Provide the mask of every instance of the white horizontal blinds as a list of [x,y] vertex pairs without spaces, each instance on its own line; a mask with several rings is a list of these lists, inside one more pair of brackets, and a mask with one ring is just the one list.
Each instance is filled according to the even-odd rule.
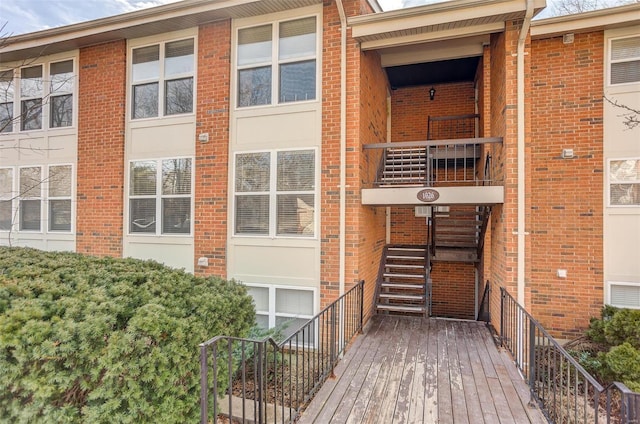
[[159,45],[154,45],[135,49],[132,52],[132,119],[145,118],[158,116],[159,83],[160,71],[160,54]]
[[130,164],[129,210],[130,224],[129,228],[131,233],[156,233],[156,204],[157,182],[157,165],[156,161],[137,161]]
[[269,212],[271,157],[269,152],[260,152],[258,153],[236,154],[235,173],[235,234],[269,235]]
[[49,226],[49,231],[71,231],[71,215],[72,167],[69,165],[49,166],[48,188]]
[[259,327],[264,328],[269,328],[269,315],[270,311],[269,300],[269,287],[263,287],[247,286],[248,294],[252,296],[254,303],[256,311],[256,323]]
[[43,181],[42,176],[42,171],[41,167],[26,167],[19,170],[19,189],[20,203],[19,207],[20,213],[20,230],[33,231],[41,231],[41,202]]
[[14,111],[14,81],[13,70],[0,72],[0,133],[7,133],[13,131]]
[[619,84],[640,82],[640,36],[620,39],[615,39],[611,41],[611,84]]
[[238,77],[238,107],[270,104],[272,96],[272,25],[264,25],[262,26],[238,30],[238,48],[237,55]]
[[610,283],[610,304],[619,307],[633,308],[640,309],[640,284],[622,284]]
[[[275,321],[276,326],[280,326],[284,327],[283,332],[285,338],[296,332],[313,317],[313,298],[314,292],[309,290],[300,290],[294,289],[276,288]],[[304,344],[313,344],[315,339],[315,328],[310,328],[308,332],[305,332]],[[304,341],[299,340],[300,344]]]
[[640,158],[629,159],[609,160],[609,202],[610,206],[640,206]]
[[277,216],[276,221],[277,235],[290,235],[313,236],[315,229],[315,150],[301,150],[299,151],[281,151],[277,153],[277,184],[276,191],[277,205],[276,212]]
[[13,187],[13,168],[0,168],[0,230],[11,230],[13,219],[13,202],[12,200],[14,196]]
[[316,17],[310,17],[293,21],[281,22],[279,26],[279,47],[278,51],[279,69],[279,82],[278,86],[280,102],[287,102],[313,100],[316,96]]
[[72,60],[68,60],[62,62],[52,63],[50,66],[50,97],[49,101],[50,105],[50,128],[72,126],[73,95],[75,79]]
[[161,198],[162,220],[162,234],[189,234],[191,230],[191,180],[192,178],[191,159],[183,158],[181,159],[168,159],[162,161],[162,191]]
[[42,108],[43,86],[43,70],[41,65],[26,68],[22,68],[20,72],[21,114],[21,131],[42,129]]
[[168,43],[165,44],[164,74],[165,80],[164,94],[165,102],[165,115],[171,115],[183,113],[191,113],[193,110],[193,85],[194,63],[194,39],[187,39]]

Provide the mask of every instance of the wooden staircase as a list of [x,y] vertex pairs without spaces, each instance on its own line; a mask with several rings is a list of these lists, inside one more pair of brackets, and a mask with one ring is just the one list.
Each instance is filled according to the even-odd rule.
[[430,267],[429,252],[428,246],[386,245],[383,252],[376,289],[376,309],[378,313],[427,316],[430,314],[431,284],[429,276]]
[[452,207],[447,211],[434,211],[432,222],[433,239],[432,244],[433,256],[432,260],[438,261],[476,262],[479,260],[481,240],[483,233],[483,227],[486,223],[485,218],[486,208],[471,206]]
[[382,163],[377,182],[379,187],[392,186],[401,186],[424,185],[426,181],[428,161],[426,159],[426,148],[422,147],[414,148],[392,148],[386,149],[385,157]]

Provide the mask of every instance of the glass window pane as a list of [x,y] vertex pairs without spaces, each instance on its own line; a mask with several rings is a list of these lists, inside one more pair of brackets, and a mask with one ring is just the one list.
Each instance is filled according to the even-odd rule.
[[42,128],[42,99],[33,99],[31,100],[26,100],[22,101],[22,108],[21,112],[22,124],[21,126],[22,130],[36,130]]
[[261,63],[270,62],[272,53],[272,25],[265,25],[263,26],[238,30],[238,65],[240,66]]
[[71,200],[49,200],[49,231],[71,231]]
[[132,115],[133,119],[153,117],[158,116],[158,83],[150,83],[148,84],[138,85],[133,87],[133,108]]
[[14,88],[13,71],[13,70],[0,72],[0,103],[12,102],[14,98]]
[[260,287],[246,286],[249,295],[253,297],[254,303],[257,311],[268,312],[269,310],[269,289],[265,287]]
[[[276,327],[283,327],[282,333],[284,339],[297,332],[308,323],[309,319],[304,318],[276,317]],[[292,342],[301,345],[313,345],[315,342],[315,332],[316,332],[314,323],[312,323],[299,332],[298,337],[293,339]]]
[[0,230],[11,230],[12,221],[13,221],[12,200],[5,200],[0,202]]
[[171,159],[162,161],[162,195],[187,195],[191,193],[191,159]]
[[277,195],[277,235],[285,235],[294,236],[294,235],[310,237],[314,235],[314,195],[289,194]]
[[191,213],[190,208],[191,202],[191,198],[162,198],[162,233],[165,234],[177,233],[182,234],[190,234],[190,219]]
[[632,37],[614,40],[612,40],[611,45],[611,60],[621,60],[635,58],[640,58],[640,36],[635,36],[637,37]]
[[282,64],[280,67],[279,91],[280,89],[280,103],[289,102],[310,100],[314,100],[316,96],[316,63],[314,59],[310,61]]
[[610,160],[610,177],[611,181],[636,181],[640,182],[640,159],[630,159],[626,160]]
[[269,231],[269,195],[243,195],[241,196],[236,196],[235,215],[235,234],[245,234],[268,235]]
[[29,167],[27,168],[21,168],[19,172],[20,172],[20,182],[19,180],[20,191],[19,195],[22,197],[41,197],[42,180],[41,167]]
[[71,197],[71,165],[64,165],[62,166],[51,166],[49,169],[49,197]]
[[316,45],[316,39],[315,35],[316,27],[316,17],[310,17],[293,21],[283,22],[280,24],[279,41],[279,59],[283,60],[301,57],[306,57],[315,55]]
[[13,170],[10,168],[0,168],[0,197],[4,197],[4,198],[13,196]]
[[156,200],[153,198],[147,198],[143,199],[130,199],[130,233],[155,233],[156,229]]
[[140,161],[138,162],[132,162],[130,166],[130,195],[134,196],[143,195],[156,195],[156,182],[157,178],[156,165],[156,161]]
[[193,110],[193,78],[183,78],[185,79],[170,80],[165,82],[165,115],[171,115],[185,113],[191,113]]
[[304,151],[286,151],[278,152],[278,158],[277,191],[309,191],[314,190],[315,184],[315,154],[313,150],[306,150]]
[[640,205],[640,183],[633,184],[612,184],[610,187],[610,205],[615,206],[636,206]]
[[236,155],[236,165],[235,192],[262,192],[269,191],[270,171],[270,153],[266,152],[254,153],[240,154]]
[[51,128],[66,127],[72,125],[72,104],[73,102],[72,95],[63,95],[59,96],[52,96],[50,100],[51,104],[50,113],[50,124]]
[[271,104],[271,66],[256,68],[239,70],[238,93],[238,106],[241,107]]
[[13,131],[13,120],[14,122],[13,108],[14,106],[12,102],[6,103],[0,103],[0,133],[8,133]]
[[284,313],[289,314],[309,316],[313,316],[313,292],[308,290],[284,289],[276,288],[276,314],[280,314]]
[[39,231],[41,227],[40,228],[41,216],[41,200],[20,200],[20,230],[26,230]]
[[640,81],[640,60],[634,60],[636,61],[620,62],[611,64],[611,84],[620,84],[631,83]]
[[165,44],[165,78],[173,76],[193,73],[194,69],[194,39],[188,39]]
[[159,45],[150,46],[134,49],[132,53],[132,81],[135,82],[154,79],[159,79]]
[[264,329],[268,329],[269,327],[269,319],[268,315],[262,314],[256,314],[256,325],[260,328]]
[[33,66],[35,67],[23,68],[21,71],[21,78],[20,83],[21,93],[21,97],[24,98],[41,97],[43,92],[42,66]]
[[72,59],[67,61],[61,62],[51,64],[50,70],[51,74],[51,93],[69,93],[73,92],[74,84],[73,63]]

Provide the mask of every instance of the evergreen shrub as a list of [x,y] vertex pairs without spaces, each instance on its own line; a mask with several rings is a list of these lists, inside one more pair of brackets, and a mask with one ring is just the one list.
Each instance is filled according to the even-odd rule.
[[247,335],[255,320],[254,304],[242,285],[217,278],[200,278],[183,271],[169,268],[155,262],[132,259],[97,258],[72,253],[44,252],[33,249],[0,247],[0,423],[170,423],[197,422],[199,415],[199,343],[220,334],[242,337]]

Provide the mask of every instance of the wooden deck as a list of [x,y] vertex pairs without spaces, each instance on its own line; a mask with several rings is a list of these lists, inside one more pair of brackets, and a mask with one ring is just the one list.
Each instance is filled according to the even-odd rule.
[[365,335],[357,338],[336,368],[336,378],[327,380],[299,419],[298,424],[355,423],[466,423],[472,424],[491,423],[548,423],[538,408],[528,406],[530,397],[528,388],[506,352],[498,350],[488,329],[481,322],[384,316],[375,316]]

